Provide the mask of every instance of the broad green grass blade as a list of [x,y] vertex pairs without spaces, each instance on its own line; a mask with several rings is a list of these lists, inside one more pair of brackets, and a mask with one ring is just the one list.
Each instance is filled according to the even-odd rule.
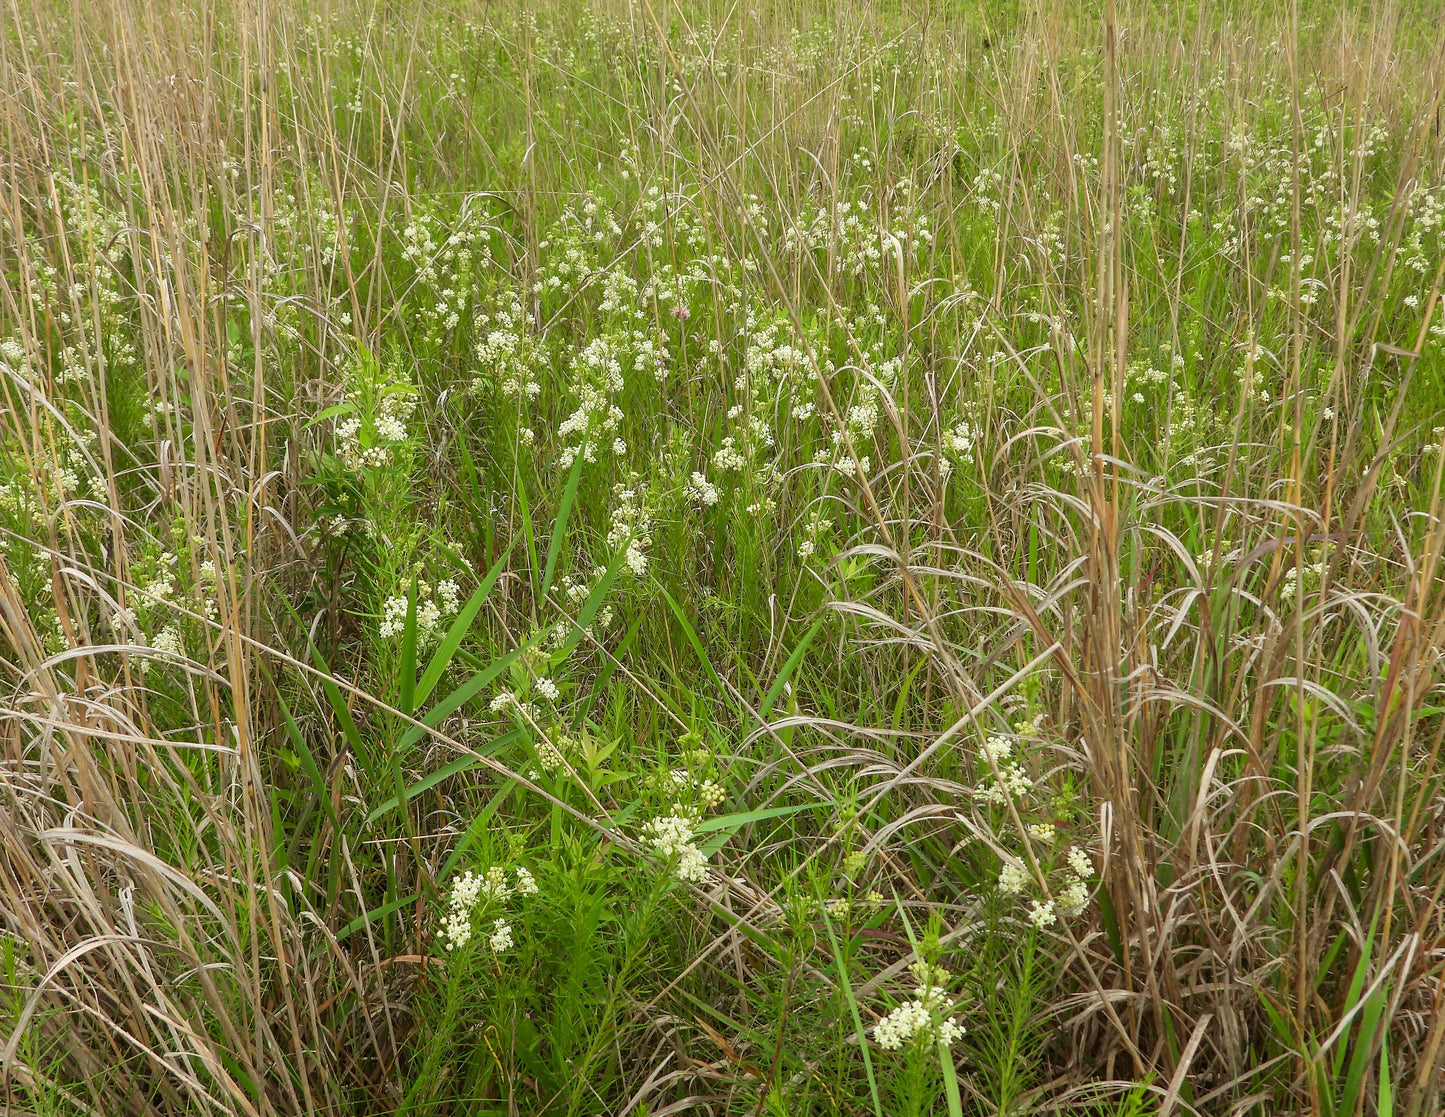
[[759,712],[764,721],[781,695],[786,684],[803,659],[810,644],[822,626],[824,619],[820,617],[808,629],[783,665],[764,699]]
[[[515,661],[528,650],[540,644],[546,633],[539,632],[526,642],[497,660],[451,692],[434,706],[420,720],[426,728],[436,728],[454,711],[482,692]],[[405,748],[418,741],[425,735],[426,729],[412,725],[397,742],[397,748]]]
[[410,716],[415,708],[414,699],[416,679],[417,645],[418,640],[416,610],[418,590],[417,580],[414,576],[408,589],[407,612],[404,628],[401,654],[398,708],[404,716]]
[[366,824],[371,825],[392,809],[453,776],[469,770],[482,763],[482,756],[492,754],[519,738],[521,730],[514,730],[491,741],[481,755],[464,755],[403,789],[400,797],[394,796],[373,809],[366,818]]
[[944,1089],[950,1117],[962,1117],[962,1108],[957,1074],[951,1047],[940,1039],[937,1047],[943,1074]]
[[419,707],[424,704],[450,664],[483,604],[500,575],[511,552],[510,545],[488,572],[472,596],[453,622],[416,687],[415,705]]
[[576,496],[584,458],[579,454],[573,464],[558,509],[549,545],[544,574],[539,596],[545,600],[549,594],[558,559],[563,545],[568,520]]
[[389,915],[415,903],[420,897],[421,893],[414,893],[408,896],[396,898],[368,911],[350,922],[335,934],[335,939],[341,941],[360,931],[370,924],[375,923]]
[[692,625],[681,608],[665,587],[659,583],[658,587],[688,639],[689,642],[709,676],[717,686],[720,697],[729,693],[721,678],[713,666],[701,641]]
[[352,716],[349,707],[333,679],[329,668],[321,654],[319,649],[311,645],[312,658],[322,675],[323,688],[333,712],[342,730],[343,736],[353,754],[363,766],[368,764],[368,758],[363,740]]
[[[875,1074],[873,1068],[868,1041],[841,948],[830,918],[825,908],[822,913],[835,961],[839,971],[839,979],[850,1013],[867,1077],[875,1117],[882,1117],[883,1112]],[[955,1081],[954,1092],[958,1089]]]

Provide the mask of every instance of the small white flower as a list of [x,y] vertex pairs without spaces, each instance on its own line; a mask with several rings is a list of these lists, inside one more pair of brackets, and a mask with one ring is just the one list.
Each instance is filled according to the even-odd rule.
[[926,1006],[920,1000],[912,1000],[900,1005],[874,1027],[874,1036],[880,1047],[886,1050],[896,1050],[915,1038],[932,1030],[934,1021]]
[[939,1026],[937,1032],[938,1041],[946,1046],[950,1046],[965,1033],[964,1027],[950,1019],[942,1022]]
[[1036,928],[1043,929],[1057,922],[1053,901],[1035,901],[1032,906],[1029,916],[1030,921]]
[[686,490],[688,498],[706,507],[714,506],[719,502],[720,496],[719,490],[700,472],[694,471],[691,475],[691,482]]
[[912,1042],[939,1043],[949,1046],[965,1033],[963,1026],[945,1016],[950,1008],[941,989],[927,985],[921,985],[915,989],[915,998],[898,1006],[874,1027],[874,1039],[884,1050],[897,1050]]
[[1028,882],[1028,878],[1023,868],[1011,862],[1003,864],[998,880],[998,888],[1005,894],[1016,894],[1023,891]]
[[536,894],[539,890],[534,877],[528,868],[518,866],[514,870],[516,878],[515,891],[518,895],[529,895]]
[[386,600],[383,610],[383,619],[379,632],[382,639],[390,639],[403,634],[408,610],[408,599],[403,596],[392,596]]
[[160,630],[151,642],[151,647],[158,651],[178,656],[185,656],[184,640],[178,630],[172,626],[168,625]]
[[699,883],[707,877],[706,859],[692,840],[693,831],[697,823],[697,816],[681,806],[674,806],[671,814],[654,818],[643,827],[643,835],[651,844],[655,853],[664,858],[677,857],[676,873],[680,880],[689,883]]
[[481,892],[483,880],[468,870],[460,877],[453,878],[453,882],[448,913],[443,922],[441,936],[448,951],[459,949],[469,942],[472,934],[471,915]]
[[514,941],[511,928],[504,918],[498,917],[494,922],[494,930],[489,939],[489,944],[494,953],[502,953],[514,946]]
[[1032,780],[1018,764],[1012,763],[1000,766],[999,779],[988,788],[986,797],[990,803],[1000,805],[1008,801],[1021,799],[1033,785]]
[[405,425],[397,415],[387,414],[378,418],[376,422],[376,429],[379,436],[391,442],[399,442],[406,440],[407,434]]
[[726,436],[713,458],[713,464],[719,471],[724,472],[731,470],[744,470],[748,462],[735,446],[735,438]]
[[1007,738],[1000,736],[990,736],[985,739],[984,748],[985,755],[991,758],[994,762],[1001,765],[1011,757],[1013,749],[1013,743]]
[[1077,915],[1084,909],[1088,902],[1088,889],[1085,882],[1077,878],[1072,878],[1059,895],[1059,907],[1067,915]]
[[537,679],[536,687],[539,693],[550,701],[554,702],[560,697],[560,691],[556,683],[545,677]]

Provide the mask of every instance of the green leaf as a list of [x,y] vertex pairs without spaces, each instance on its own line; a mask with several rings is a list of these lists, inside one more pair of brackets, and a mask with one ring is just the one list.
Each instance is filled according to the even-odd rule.
[[435,728],[443,722],[448,715],[481,692],[509,667],[523,653],[540,642],[546,632],[539,632],[526,642],[488,666],[450,693],[433,707],[420,720],[423,725],[410,727],[397,742],[396,749],[404,749],[425,737],[427,728]]
[[522,735],[520,730],[513,730],[491,741],[485,751],[476,755],[468,754],[460,757],[404,789],[399,797],[394,796],[373,809],[366,818],[366,825],[372,824],[388,812],[448,778],[482,764],[483,757],[493,754]]
[[338,931],[335,937],[337,941],[341,941],[371,924],[398,910],[416,902],[421,897],[419,892],[393,900],[382,905],[353,920]]
[[720,677],[711,663],[695,630],[678,604],[661,584],[657,583],[660,590],[682,628],[699,659],[709,675],[717,685],[720,693],[724,694],[728,693]]
[[715,837],[700,847],[705,856],[710,856],[718,850],[742,827],[750,823],[783,817],[805,811],[818,809],[819,804],[805,804],[789,807],[767,808],[755,811],[726,815],[704,821],[695,829],[695,833],[716,833]]
[[[869,1085],[875,1117],[882,1117],[882,1108],[867,1038],[837,937],[825,907],[822,912],[835,960],[838,966],[840,983],[845,995],[858,1040]],[[957,1117],[954,1112],[950,1101],[950,1117]],[[955,1095],[958,1087],[955,1081],[953,1088]]]
[[809,628],[785,662],[763,702],[759,712],[762,719],[766,720],[789,679],[801,662],[809,645],[823,624],[823,618],[819,617]]
[[551,536],[540,595],[545,600],[550,590],[556,565],[562,546],[568,519],[574,502],[580,479],[583,457],[579,453],[574,462],[559,507]]
[[896,702],[892,722],[892,728],[896,731],[900,728],[904,710],[907,704],[911,689],[920,671],[930,662],[926,655],[920,658],[918,663],[906,677]]
[[322,675],[323,688],[335,716],[342,730],[343,735],[353,755],[364,765],[368,764],[361,736],[351,715],[349,708],[333,678],[329,668],[317,647],[313,644],[311,650],[313,659]]
[[558,652],[562,658],[579,644],[582,638],[582,630],[590,626],[602,606],[607,592],[620,571],[625,552],[619,551],[613,558],[607,569],[594,585],[576,619],[575,626],[567,641]]
[[817,809],[821,804],[813,803],[792,806],[768,808],[719,816],[702,822],[695,830],[695,834],[725,830],[734,831],[749,823],[787,816],[809,810]]
[[501,573],[511,551],[510,545],[489,571],[475,592],[453,622],[416,687],[415,703],[418,707],[425,702],[454,657],[477,614]]
[[415,709],[414,700],[416,682],[417,634],[416,608],[417,602],[417,578],[413,575],[407,598],[407,613],[404,627],[400,668],[399,701],[398,707],[403,715],[410,717]]
[[938,1045],[938,1052],[942,1068],[945,1093],[950,1117],[962,1117],[961,1101],[955,1065],[951,1048],[940,1039]]
[[348,400],[324,409],[304,424],[306,428],[314,426],[330,418],[353,411],[355,406]]

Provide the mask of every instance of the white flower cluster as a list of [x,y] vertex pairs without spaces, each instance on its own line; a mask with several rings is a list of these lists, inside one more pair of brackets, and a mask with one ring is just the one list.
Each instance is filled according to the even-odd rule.
[[179,631],[172,625],[165,625],[151,641],[151,647],[158,651],[181,657],[185,657],[185,648],[184,641]]
[[602,270],[595,263],[595,249],[621,235],[621,227],[597,195],[589,191],[580,208],[567,207],[538,247],[547,253],[546,261],[532,288],[533,294],[559,293],[565,295],[573,294]]
[[643,827],[643,836],[650,844],[657,855],[666,859],[676,858],[676,875],[685,883],[699,883],[706,879],[708,870],[705,857],[691,839],[699,820],[695,813],[679,805],[675,805],[670,814],[653,818]]
[[916,1043],[951,1045],[964,1034],[964,1027],[949,1017],[953,1007],[935,980],[942,972],[921,963],[911,967],[916,974],[923,973],[923,980],[915,989],[914,998],[901,1004],[874,1026],[874,1038],[882,1049],[897,1050],[909,1044]]
[[1001,892],[1007,895],[1019,894],[1028,886],[1028,875],[1022,866],[1012,861],[1007,861],[1002,867],[998,881],[998,886]]
[[565,442],[574,436],[581,435],[576,445],[566,446],[559,457],[562,468],[570,468],[579,455],[588,463],[596,462],[597,446],[616,430],[624,414],[612,401],[612,394],[622,390],[623,383],[621,362],[608,338],[594,338],[572,361],[572,373],[580,382],[577,407],[570,416],[559,425],[556,432],[558,440]]
[[705,507],[715,506],[719,502],[720,496],[719,491],[716,486],[709,481],[703,473],[695,471],[691,475],[690,483],[686,489],[686,495],[689,500]]
[[[1322,561],[1304,565],[1304,574],[1303,585],[1307,593],[1318,587],[1324,576],[1325,565]],[[1280,585],[1281,592],[1286,598],[1295,596],[1300,585],[1298,568],[1294,565],[1289,565],[1283,572]]]
[[725,797],[725,792],[722,786],[711,779],[699,779],[683,769],[672,769],[666,774],[663,783],[667,790],[674,793],[684,793],[694,796],[703,811],[712,810],[722,803]]
[[414,289],[411,296],[419,316],[432,328],[447,332],[455,329],[480,290],[479,274],[491,258],[489,216],[484,208],[466,205],[454,220],[427,211],[414,202],[410,208],[413,218],[400,232],[401,254],[414,268]]
[[476,905],[484,880],[468,870],[461,876],[453,879],[447,914],[443,920],[441,935],[446,949],[450,951],[462,948],[470,941],[472,934],[472,912]]
[[[456,580],[446,579],[435,586],[435,596],[429,583],[417,583],[416,624],[418,642],[425,643],[438,634],[440,622],[457,614],[460,602],[460,590]],[[408,596],[389,596],[383,606],[383,617],[379,632],[382,639],[391,639],[404,634],[408,608]]]
[[626,547],[625,561],[628,568],[634,575],[640,577],[646,574],[648,567],[647,549],[651,544],[651,521],[646,512],[643,502],[643,495],[638,487],[628,488],[620,483],[613,489],[619,503],[611,515],[611,524],[607,539],[608,546],[612,548]]
[[[532,895],[539,891],[531,870],[519,866],[514,869],[515,885],[508,885],[505,869],[494,865],[482,876],[468,870],[453,880],[447,912],[443,920],[440,934],[444,947],[450,952],[466,946],[473,936],[473,916],[479,904],[504,902],[511,895]],[[497,917],[488,943],[495,953],[500,953],[515,945],[511,928],[504,917]]]
[[410,385],[374,370],[355,367],[349,373],[347,389],[334,430],[339,453],[348,469],[381,468],[391,464],[397,449],[409,438],[408,423],[416,407],[415,391]]
[[1059,893],[1059,907],[1065,915],[1077,915],[1088,905],[1089,895],[1087,880],[1093,875],[1093,865],[1087,854],[1077,847],[1070,847],[1066,854],[1067,872],[1065,885]]
[[963,421],[950,430],[943,432],[942,441],[944,451],[962,464],[973,464],[975,447],[982,435],[980,428],[969,421]]
[[[1066,866],[1063,887],[1057,891],[1057,902],[1042,899],[1033,902],[1029,912],[1029,921],[1036,927],[1042,929],[1055,924],[1058,912],[1068,916],[1078,915],[1087,906],[1089,898],[1088,880],[1092,875],[1093,867],[1088,855],[1077,847],[1070,847],[1065,856]],[[1009,860],[1002,867],[998,880],[998,888],[1003,895],[1016,895],[1024,892],[1029,884],[1029,877],[1022,865]]]
[[521,303],[514,294],[508,304],[497,309],[492,315],[482,314],[476,320],[479,339],[474,351],[480,365],[500,387],[502,393],[519,401],[535,400],[542,390],[537,378],[538,353],[527,325],[527,319]]
[[1030,921],[1036,928],[1043,929],[1052,925],[1057,921],[1053,901],[1041,900],[1033,902],[1029,916]]
[[518,698],[511,690],[500,690],[490,701],[488,707],[491,712],[496,713],[508,710],[515,710],[526,718],[536,722],[539,716],[539,711],[531,702]]
[[723,439],[719,449],[715,452],[712,460],[715,468],[721,472],[736,471],[744,471],[748,463],[746,457],[736,448],[736,439],[732,436],[728,436]]
[[565,734],[557,733],[554,739],[543,737],[538,740],[535,746],[536,756],[543,769],[551,773],[566,765],[568,755],[577,752],[577,742]]
[[487,870],[479,889],[479,896],[486,901],[504,901],[511,892],[507,882],[505,869],[499,866],[493,866]]
[[985,758],[991,758],[999,771],[996,779],[991,767],[985,765],[984,771],[986,800],[992,804],[999,805],[1011,800],[1018,801],[1033,785],[1032,780],[1023,769],[1020,763],[1012,758],[1013,744],[1008,738],[996,735],[987,737],[984,746]]
[[865,478],[871,474],[871,459],[869,455],[863,455],[855,461],[851,456],[840,456],[833,464],[834,470],[845,477],[852,478],[860,474]]
[[[784,234],[783,250],[791,255],[830,249],[837,258],[840,268],[855,276],[877,267],[886,252],[897,246],[907,253],[910,242],[929,242],[932,237],[926,212],[909,207],[896,228],[892,230],[874,220],[875,201],[865,187],[852,198],[845,198],[834,205],[805,209],[798,222]],[[873,166],[872,160],[864,156],[856,160],[854,168],[865,172]],[[912,184],[905,180],[898,183],[895,190],[901,197],[906,197]],[[903,225],[914,225],[912,234]]]

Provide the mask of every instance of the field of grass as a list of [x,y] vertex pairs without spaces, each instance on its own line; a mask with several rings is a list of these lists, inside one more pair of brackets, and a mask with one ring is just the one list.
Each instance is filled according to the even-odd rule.
[[0,13],[0,1083],[4,1113],[54,1115],[1004,1115],[1432,1117],[1445,1111],[1445,493],[1445,11],[1430,3],[857,0],[433,0],[8,0]]

